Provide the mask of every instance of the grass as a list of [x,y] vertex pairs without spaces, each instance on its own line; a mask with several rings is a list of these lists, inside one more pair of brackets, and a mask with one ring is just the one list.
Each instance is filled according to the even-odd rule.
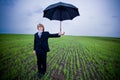
[[[119,80],[120,78],[120,72],[119,74],[120,68],[120,42],[120,38],[101,37],[77,36],[64,36],[60,38],[53,38],[49,39],[49,45],[51,50],[47,55],[47,71],[44,77],[43,76],[43,80]],[[18,34],[0,34],[0,80],[35,80],[40,79],[36,76],[37,68],[36,57],[37,56],[32,53],[33,49],[33,35],[29,35],[23,34],[22,35]]]

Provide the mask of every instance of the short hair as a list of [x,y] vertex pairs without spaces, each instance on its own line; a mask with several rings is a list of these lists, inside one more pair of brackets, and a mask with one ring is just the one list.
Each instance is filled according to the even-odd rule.
[[44,25],[40,23],[37,25],[37,29],[40,27],[42,27],[44,32],[44,26]]

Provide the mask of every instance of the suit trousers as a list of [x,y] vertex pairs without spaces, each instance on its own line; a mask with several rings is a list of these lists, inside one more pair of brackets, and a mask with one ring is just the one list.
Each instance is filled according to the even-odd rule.
[[46,67],[47,56],[47,52],[39,52],[41,53],[36,53],[37,57],[37,62],[38,68],[38,72],[42,74],[45,74],[46,70],[47,65]]

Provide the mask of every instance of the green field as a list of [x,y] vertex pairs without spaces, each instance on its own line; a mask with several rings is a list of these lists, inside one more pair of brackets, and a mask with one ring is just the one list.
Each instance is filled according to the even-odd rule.
[[[93,37],[75,36],[64,36],[60,38],[53,38],[49,39],[49,45],[51,50],[47,55],[47,71],[45,75],[42,80],[120,80],[120,72],[119,74],[120,68],[120,38],[99,37]],[[16,34],[12,35],[5,34],[1,34],[0,37],[0,80],[38,80],[40,79],[36,76],[37,70],[36,55],[32,53],[33,51],[33,35],[18,35]]]

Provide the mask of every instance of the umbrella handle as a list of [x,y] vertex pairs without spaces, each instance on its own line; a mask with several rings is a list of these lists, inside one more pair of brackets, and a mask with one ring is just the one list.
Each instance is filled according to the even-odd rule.
[[62,31],[61,24],[62,26],[61,22],[63,21],[60,21],[60,32],[62,32]]

